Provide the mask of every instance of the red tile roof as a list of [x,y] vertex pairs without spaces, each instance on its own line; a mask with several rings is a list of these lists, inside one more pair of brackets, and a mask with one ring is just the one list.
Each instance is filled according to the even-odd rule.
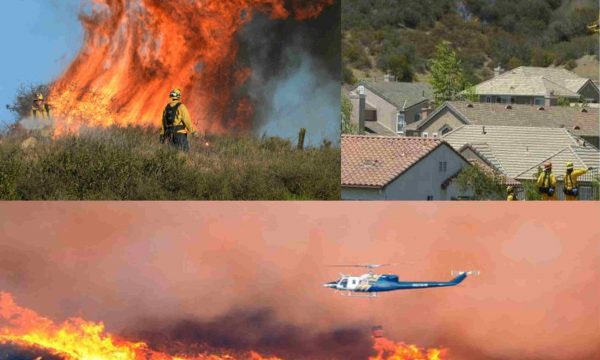
[[443,143],[441,139],[412,137],[388,137],[365,135],[342,135],[341,147],[342,151],[342,185],[360,187],[383,187],[400,175]]

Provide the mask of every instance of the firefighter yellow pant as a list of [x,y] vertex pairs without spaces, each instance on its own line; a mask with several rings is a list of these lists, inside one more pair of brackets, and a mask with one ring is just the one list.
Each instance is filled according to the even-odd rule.
[[567,201],[576,201],[579,199],[575,196],[571,195],[565,195]]
[[554,196],[550,196],[546,194],[542,194],[542,200],[547,201],[552,201],[556,200],[556,197]]

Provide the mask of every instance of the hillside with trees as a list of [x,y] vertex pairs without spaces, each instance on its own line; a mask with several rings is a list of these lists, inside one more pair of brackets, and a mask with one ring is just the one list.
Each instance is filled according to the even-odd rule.
[[401,81],[431,81],[431,60],[436,52],[436,47],[442,42],[448,42],[459,58],[466,82],[474,84],[493,76],[493,69],[498,66],[508,70],[522,65],[531,66],[561,66],[598,81],[598,35],[591,32],[587,26],[598,20],[599,9],[597,0],[420,0],[342,0],[342,25],[343,39],[342,46],[343,78],[345,83],[354,83],[358,78],[378,76],[385,72],[391,72]]

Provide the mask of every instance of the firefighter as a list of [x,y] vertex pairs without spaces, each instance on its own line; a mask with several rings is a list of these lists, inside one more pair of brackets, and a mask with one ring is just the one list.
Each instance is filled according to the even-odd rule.
[[191,134],[196,137],[198,135],[193,127],[189,113],[186,107],[181,101],[181,89],[175,88],[169,93],[170,101],[163,111],[162,126],[160,134],[160,139],[161,143],[166,142],[180,150],[189,151],[189,145],[187,135]]
[[555,176],[552,173],[552,163],[547,161],[544,165],[544,170],[538,177],[537,182],[538,190],[541,195],[543,200],[555,200],[555,196],[556,180]]
[[37,93],[34,98],[33,104],[31,109],[30,116],[31,118],[40,119],[50,119],[50,106],[44,102],[44,97],[42,93]]
[[593,168],[585,169],[574,169],[573,162],[566,162],[566,173],[564,179],[564,184],[563,191],[565,195],[567,201],[576,201],[579,194],[578,182],[578,178],[582,175],[588,172],[587,171]]
[[514,190],[513,186],[508,186],[506,190],[507,192],[507,201],[513,201],[517,200],[517,198],[514,192]]

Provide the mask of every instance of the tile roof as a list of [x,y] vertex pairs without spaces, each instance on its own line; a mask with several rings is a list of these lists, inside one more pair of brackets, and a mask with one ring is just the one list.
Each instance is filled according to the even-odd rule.
[[[392,104],[399,108],[408,108],[424,101],[433,99],[433,89],[429,83],[415,82],[399,82],[371,81],[365,80],[360,83]],[[359,86],[357,85],[354,89],[355,89]]]
[[342,185],[360,187],[383,187],[400,175],[439,146],[445,143],[439,139],[408,137],[389,137],[366,135],[342,135],[341,145]]
[[[590,147],[585,148],[569,146],[557,152],[546,159],[519,174],[517,177],[524,179],[533,179],[538,173],[538,167],[543,167],[543,162],[550,161],[552,164],[552,170],[558,181],[562,180],[566,171],[566,162],[573,162],[574,168],[581,168],[586,169],[593,166],[597,168],[600,161],[600,152]],[[580,156],[580,154],[585,156]]]
[[[444,135],[443,139],[456,149],[460,149],[466,144],[473,146],[491,162],[495,161],[499,164],[498,168],[504,172],[507,176],[519,179],[522,173],[534,167],[555,155],[564,149],[570,148],[574,151],[586,151],[587,156],[591,158],[590,152],[598,153],[598,149],[588,144],[584,147],[584,142],[579,138],[569,133],[566,129],[556,128],[497,126],[465,125]],[[577,162],[573,153],[571,161]],[[489,160],[492,155],[494,160]]]
[[483,82],[475,86],[475,92],[479,94],[492,95],[522,95],[543,96],[550,95],[570,97],[580,97],[577,93],[580,89],[588,80],[577,75],[567,70],[559,68],[527,67],[523,66],[505,72],[489,80]]
[[[507,109],[507,104],[473,103],[462,101],[451,101],[443,105],[451,108],[470,124],[479,125],[500,125],[534,127],[564,128],[575,134],[581,136],[599,136],[600,132],[599,119],[599,109],[586,107],[584,113],[580,107],[557,106],[546,107],[542,110],[538,110],[538,106],[511,104],[512,109]],[[416,129],[422,128],[438,111],[437,109],[431,116],[415,125],[411,124]]]

